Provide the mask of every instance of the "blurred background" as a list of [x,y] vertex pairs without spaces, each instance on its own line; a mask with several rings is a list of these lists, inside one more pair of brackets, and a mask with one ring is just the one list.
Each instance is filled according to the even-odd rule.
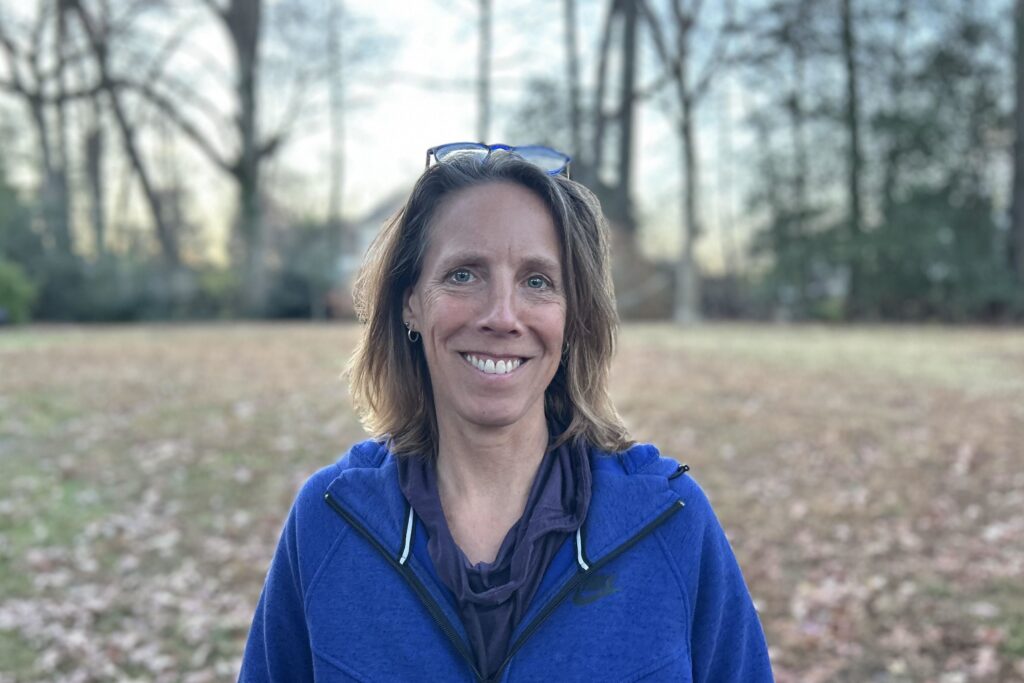
[[779,681],[1024,681],[1024,473],[1024,131],[1024,0],[31,0],[0,0],[0,507],[0,681],[233,681],[263,576],[297,485],[363,435],[340,375],[356,339],[350,285],[367,246],[422,172],[427,148],[456,140],[549,145],[573,155],[571,174],[598,193],[613,230],[616,290],[624,324],[614,380],[615,401],[635,436],[690,464],[728,531],[761,614]]
[[617,234],[617,281],[623,316],[691,321],[703,316],[798,320],[1005,321],[1024,317],[1024,149],[1016,144],[1022,124],[1019,4],[1009,0],[908,0],[550,1],[506,0],[443,2],[280,0],[140,2],[4,2],[0,25],[0,306],[8,320],[128,320],[237,317],[320,318],[351,315],[350,282],[366,245],[421,172],[427,147],[457,140],[548,144],[573,155],[572,175],[597,191]]

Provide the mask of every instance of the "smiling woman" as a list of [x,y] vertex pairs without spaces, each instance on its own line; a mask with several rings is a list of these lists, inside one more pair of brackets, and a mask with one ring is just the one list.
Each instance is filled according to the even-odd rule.
[[406,294],[405,313],[410,329],[420,332],[435,403],[439,434],[462,432],[478,427],[515,427],[516,431],[529,431],[547,441],[543,396],[560,363],[566,313],[559,243],[553,221],[542,201],[526,188],[506,182],[468,188],[449,199],[435,218],[419,278]]
[[552,150],[460,143],[435,148],[405,207],[387,224],[367,256],[356,293],[364,333],[350,365],[350,389],[372,439],[356,445],[337,462],[310,477],[292,508],[253,621],[241,674],[241,681],[598,680],[771,681],[763,633],[732,551],[702,491],[676,462],[630,440],[607,394],[616,327],[606,228],[598,202],[588,190],[562,175],[569,158]]

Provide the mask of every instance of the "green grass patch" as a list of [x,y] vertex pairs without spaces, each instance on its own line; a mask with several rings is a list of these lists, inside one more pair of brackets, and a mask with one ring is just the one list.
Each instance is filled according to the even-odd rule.
[[46,548],[51,547],[70,548],[87,525],[113,512],[113,508],[86,482],[75,480],[58,481],[42,476],[30,487],[24,489],[25,476],[11,480],[23,488],[9,487],[14,489],[7,499],[14,502],[13,510],[4,520],[7,547],[3,558],[0,558],[0,593],[6,597],[26,597],[33,592],[30,569],[24,564],[26,555],[33,547]]
[[9,435],[24,436],[35,438],[50,436],[64,427],[68,421],[82,415],[83,408],[66,395],[62,390],[40,390],[18,394],[0,419],[0,437],[5,437]]
[[880,377],[894,377],[983,393],[1024,390],[1024,332],[1017,330],[993,330],[981,328],[945,328],[921,326],[850,327],[753,325],[749,324],[710,324],[688,329],[662,324],[639,324],[624,326],[623,337],[628,342],[655,343],[669,348],[716,356],[733,356],[788,368],[821,371],[852,368]]
[[45,349],[69,341],[68,335],[41,327],[21,327],[23,328],[7,329],[0,332],[0,353]]
[[17,632],[0,630],[0,672],[13,677],[16,680],[31,680],[35,668],[36,656],[33,645]]
[[1009,658],[1016,659],[1024,658],[1024,615],[1018,615],[1016,619],[1010,622],[1007,631],[1007,636],[1001,646],[1002,653]]

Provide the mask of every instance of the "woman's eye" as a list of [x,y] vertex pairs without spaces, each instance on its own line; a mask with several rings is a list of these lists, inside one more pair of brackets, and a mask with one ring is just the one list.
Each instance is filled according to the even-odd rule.
[[472,281],[472,275],[469,271],[460,269],[452,272],[449,278],[452,282],[459,283],[466,283]]
[[528,287],[536,289],[540,289],[544,288],[548,286],[548,282],[542,277],[538,276],[531,276],[527,281]]

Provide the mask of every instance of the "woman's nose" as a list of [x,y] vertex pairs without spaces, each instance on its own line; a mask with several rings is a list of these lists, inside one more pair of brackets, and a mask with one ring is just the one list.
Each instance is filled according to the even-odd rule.
[[486,331],[495,332],[503,334],[516,334],[521,331],[517,298],[514,284],[510,283],[496,283],[488,289],[488,296],[480,323],[481,328]]

